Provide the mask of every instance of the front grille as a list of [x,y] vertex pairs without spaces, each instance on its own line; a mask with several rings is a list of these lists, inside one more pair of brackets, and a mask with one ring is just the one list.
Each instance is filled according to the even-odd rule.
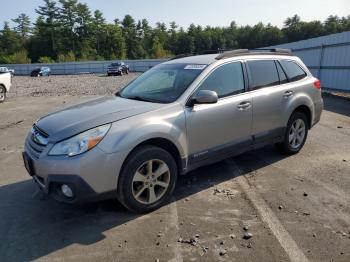
[[[40,129],[35,125],[32,128],[31,134],[30,135],[27,140],[27,147],[32,155],[36,158],[38,158],[45,148],[47,144],[48,136],[45,132]],[[37,138],[39,137],[40,139]]]

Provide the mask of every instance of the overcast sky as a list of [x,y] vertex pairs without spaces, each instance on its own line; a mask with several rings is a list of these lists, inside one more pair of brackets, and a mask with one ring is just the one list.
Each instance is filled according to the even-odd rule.
[[[148,19],[152,25],[159,21],[167,23],[175,21],[180,25],[186,27],[192,23],[201,25],[222,26],[228,26],[233,19],[239,25],[252,25],[259,22],[268,23],[282,27],[284,19],[298,13],[304,21],[319,20],[324,20],[330,15],[346,16],[350,15],[350,0],[242,0],[146,0],[82,0],[80,1],[87,3],[91,10],[99,9],[102,11],[107,21],[111,22],[116,18],[122,19],[126,13],[133,16],[136,20],[144,18]],[[43,4],[43,0],[0,0],[0,22],[9,21],[20,13],[24,12],[30,16],[34,22],[36,15],[34,9]]]

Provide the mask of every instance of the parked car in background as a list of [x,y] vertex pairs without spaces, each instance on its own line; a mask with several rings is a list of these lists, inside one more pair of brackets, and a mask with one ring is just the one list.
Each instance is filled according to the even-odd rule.
[[0,74],[3,73],[10,72],[11,76],[14,76],[15,70],[13,69],[9,69],[6,67],[0,67]]
[[48,67],[40,67],[35,69],[31,72],[30,76],[34,77],[43,76],[49,76],[51,73],[51,69]]
[[300,59],[287,50],[271,49],[271,51],[259,50],[238,50],[217,54],[202,55],[170,60],[149,70],[128,85],[114,96],[101,98],[82,104],[69,107],[42,117],[34,124],[26,139],[23,156],[25,165],[29,173],[43,191],[58,200],[70,203],[75,203],[117,197],[124,206],[131,210],[139,212],[148,212],[159,207],[169,199],[174,189],[178,176],[205,165],[254,149],[270,144],[275,144],[283,153],[291,155],[299,152],[303,147],[310,129],[319,122],[323,106],[320,81],[314,77]]
[[115,75],[119,75],[128,74],[129,72],[129,66],[127,65],[123,62],[117,62],[109,65],[107,69],[107,75],[110,76]]
[[9,91],[12,84],[12,77],[10,72],[2,72],[1,70],[0,77],[0,103],[4,102],[6,98],[6,96]]

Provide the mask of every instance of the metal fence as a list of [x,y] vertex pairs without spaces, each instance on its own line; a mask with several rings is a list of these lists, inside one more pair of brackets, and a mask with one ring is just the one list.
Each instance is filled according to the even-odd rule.
[[341,33],[329,35],[321,37],[275,46],[277,48],[290,48],[297,56],[301,58],[308,67],[314,76],[318,77],[321,81],[323,88],[333,90],[337,90],[350,92],[350,31]]
[[[111,61],[98,61],[76,62],[57,63],[45,64],[22,64],[0,65],[1,66],[5,66],[11,69],[15,69],[15,75],[29,75],[31,71],[38,67],[47,66],[51,68],[51,73],[57,75],[74,74],[97,73],[106,73],[108,65],[109,65],[113,62],[119,62],[116,60]],[[163,59],[152,59],[148,60],[123,60],[129,67],[131,72],[142,72],[146,71],[156,65],[160,63],[166,61]]]

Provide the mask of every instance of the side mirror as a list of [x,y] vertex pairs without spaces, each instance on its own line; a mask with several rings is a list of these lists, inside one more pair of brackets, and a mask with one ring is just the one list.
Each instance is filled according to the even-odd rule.
[[218,99],[218,96],[216,92],[215,91],[205,90],[200,90],[191,97],[189,104],[192,106],[196,104],[212,104],[217,103]]

